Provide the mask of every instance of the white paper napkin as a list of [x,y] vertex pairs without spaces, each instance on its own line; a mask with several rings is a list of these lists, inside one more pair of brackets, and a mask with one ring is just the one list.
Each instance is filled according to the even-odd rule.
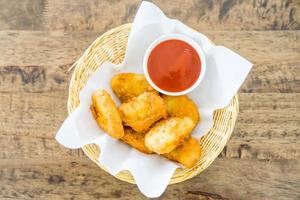
[[156,155],[147,155],[140,152],[119,141],[108,136],[103,130],[99,128],[90,111],[91,97],[92,93],[99,89],[106,89],[112,96],[119,106],[119,101],[112,91],[110,84],[111,78],[116,74],[123,72],[128,72],[143,73],[142,63],[144,54],[148,46],[157,38],[168,33],[177,33],[187,35],[196,41],[203,49],[206,56],[207,67],[205,76],[198,88],[188,95],[198,106],[201,117],[201,121],[192,134],[195,137],[199,138],[208,132],[213,125],[213,111],[220,108],[226,107],[245,79],[253,64],[248,61],[234,52],[224,47],[212,45],[206,36],[198,32],[194,31],[179,21],[167,18],[159,8],[153,4],[148,2],[143,2],[140,7],[134,20],[128,41],[127,48],[123,64],[117,65],[107,62],[103,63],[94,73],[80,93],[80,105],[75,111],[68,116],[59,130],[56,136],[56,140],[61,144],[69,148],[80,148],[87,144],[94,143],[98,145],[101,149],[101,154],[98,159],[101,164],[105,166],[112,175],[116,175],[119,171],[129,170],[133,176],[141,192],[148,197],[159,197],[165,190],[176,168],[180,167],[178,164]]

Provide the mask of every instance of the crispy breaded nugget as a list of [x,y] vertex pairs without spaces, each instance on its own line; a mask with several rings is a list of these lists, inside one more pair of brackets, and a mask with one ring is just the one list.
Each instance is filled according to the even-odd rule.
[[[198,141],[191,137],[189,139],[180,146],[175,149],[169,153],[161,155],[169,159],[180,163],[184,166],[188,168],[192,167],[196,164],[200,157],[201,153],[201,149]],[[143,134],[138,133],[134,131],[130,128],[125,128],[125,135],[120,139],[124,142],[135,148],[140,151],[147,154],[151,154],[152,153],[145,145],[145,135]]]
[[144,132],[148,130],[151,125],[160,119],[167,116],[166,107],[164,101],[159,95],[152,92],[146,92],[136,97],[135,97],[128,102],[126,103],[121,104],[119,108],[121,115],[121,117],[125,125],[129,126],[134,130],[138,132]]
[[140,74],[130,73],[121,73],[114,76],[111,81],[111,85],[113,90],[122,102],[126,102],[132,98],[137,96],[145,92],[154,91],[156,92],[147,81],[144,75]]
[[126,127],[124,131],[125,131],[125,133],[121,140],[126,143],[140,151],[147,154],[151,154],[152,153],[145,145],[145,135],[140,133],[135,132],[135,131],[128,127]]
[[165,119],[154,125],[146,135],[145,138],[145,144],[148,149],[158,154],[162,154],[170,152],[183,143],[186,138],[188,138],[189,135],[193,129],[194,125],[193,121],[188,117],[181,118],[177,117],[170,117],[172,118]]
[[104,90],[97,90],[92,96],[92,101],[91,110],[95,119],[100,127],[112,137],[115,138],[120,138],[124,136],[124,132],[121,118],[118,110],[110,95]]
[[169,116],[184,117],[189,117],[193,120],[195,127],[198,122],[199,122],[200,118],[199,112],[197,107],[193,101],[189,99],[186,95],[180,96],[169,96],[163,95],[163,99],[165,100],[167,108],[167,112]]
[[176,161],[180,163],[184,166],[188,168],[190,168],[194,166],[198,161],[200,157],[202,151],[198,141],[194,138],[190,137],[184,144],[178,147],[169,153],[165,154],[163,154],[163,156],[171,160]]

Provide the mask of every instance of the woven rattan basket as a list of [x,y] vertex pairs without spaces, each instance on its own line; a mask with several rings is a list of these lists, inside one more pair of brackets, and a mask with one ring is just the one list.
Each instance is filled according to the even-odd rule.
[[[69,89],[68,110],[70,114],[79,104],[79,93],[86,83],[91,74],[105,61],[109,61],[115,63],[120,63],[123,59],[125,53],[128,37],[130,30],[131,24],[126,24],[107,32],[95,40],[82,56],[72,67],[74,67],[74,72],[71,80]],[[200,144],[203,150],[203,153],[197,165],[190,169],[177,169],[172,178],[170,184],[181,182],[197,175],[209,166],[217,157],[225,146],[232,133],[238,113],[239,105],[237,95],[235,95],[228,107],[215,111],[213,116],[214,122],[214,126],[205,136],[200,139]],[[101,166],[97,159],[100,153],[100,149],[96,145],[93,144],[87,145],[82,148],[85,154],[101,168],[107,171],[105,167]],[[135,183],[135,182],[131,174],[127,171],[123,171],[116,175],[116,177],[121,180],[131,183]]]

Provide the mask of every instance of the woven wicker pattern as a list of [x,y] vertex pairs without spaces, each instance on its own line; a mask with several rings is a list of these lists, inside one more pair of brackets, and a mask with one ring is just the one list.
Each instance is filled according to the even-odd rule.
[[[70,114],[79,104],[79,93],[86,83],[91,74],[105,61],[109,61],[115,63],[121,63],[126,49],[127,41],[131,25],[128,23],[107,32],[94,41],[81,57],[72,67],[75,67],[73,75],[71,80],[69,89],[68,110]],[[177,169],[172,178],[170,184],[181,182],[193,177],[201,172],[209,166],[217,157],[225,146],[232,133],[238,113],[239,105],[237,95],[235,95],[228,107],[215,111],[213,116],[214,122],[214,126],[205,136],[200,139],[200,144],[203,149],[203,153],[197,165],[190,169]],[[82,148],[85,154],[93,161],[106,171],[104,167],[100,165],[97,159],[100,153],[100,149],[95,145],[91,144]],[[127,171],[121,171],[116,177],[124,181],[131,183],[135,183],[131,174]]]

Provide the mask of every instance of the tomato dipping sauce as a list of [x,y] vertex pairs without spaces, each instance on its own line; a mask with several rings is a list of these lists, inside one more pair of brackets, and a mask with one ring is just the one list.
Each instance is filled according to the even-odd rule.
[[172,92],[180,92],[186,90],[192,86],[196,82],[200,75],[201,71],[201,61],[199,56],[196,50],[189,44],[181,40],[175,39],[170,39],[162,42],[155,46],[148,57],[147,66],[148,73],[152,81],[156,86],[165,91]]

